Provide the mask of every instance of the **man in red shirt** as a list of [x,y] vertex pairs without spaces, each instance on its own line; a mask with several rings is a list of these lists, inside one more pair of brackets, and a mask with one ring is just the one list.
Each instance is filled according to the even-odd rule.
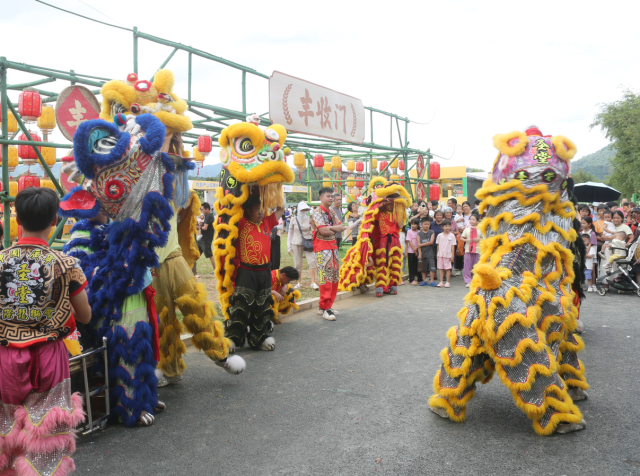
[[275,212],[266,218],[259,196],[253,195],[243,204],[244,215],[238,223],[238,237],[236,241],[236,250],[237,272],[234,292],[230,299],[229,317],[225,322],[225,336],[233,341],[234,347],[230,348],[230,353],[237,347],[242,347],[246,339],[252,349],[275,350],[275,339],[266,335],[271,329],[270,321],[273,314],[271,307],[274,301],[271,294],[272,284],[270,264],[271,242],[270,237],[271,231],[278,223],[284,212],[284,207],[277,208]]
[[313,235],[313,246],[318,268],[318,283],[320,287],[320,298],[318,315],[320,313],[325,320],[336,321],[336,312],[331,309],[337,295],[340,261],[335,235],[347,229],[338,219],[332,206],[334,198],[334,189],[326,187],[322,187],[319,192],[321,205],[313,211],[310,221],[314,230]]

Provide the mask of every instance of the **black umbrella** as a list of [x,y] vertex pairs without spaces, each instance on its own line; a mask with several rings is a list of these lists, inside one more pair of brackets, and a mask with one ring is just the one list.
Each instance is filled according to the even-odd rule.
[[579,202],[586,202],[590,203],[595,202],[601,202],[616,201],[621,197],[621,192],[603,183],[591,182],[583,182],[575,185],[573,191],[576,198]]

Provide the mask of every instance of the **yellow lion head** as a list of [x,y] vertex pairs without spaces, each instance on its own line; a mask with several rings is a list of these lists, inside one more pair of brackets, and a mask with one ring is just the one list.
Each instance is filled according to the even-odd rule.
[[274,124],[263,130],[258,126],[259,116],[254,115],[247,118],[247,122],[234,124],[222,130],[219,138],[220,152],[220,159],[223,166],[229,169],[232,175],[242,182],[247,183],[257,182],[262,184],[264,178],[271,177],[267,182],[293,182],[294,178],[293,173],[285,161],[283,146],[287,136],[287,131],[282,125]]
[[126,82],[118,80],[112,80],[103,85],[101,92],[103,99],[100,118],[107,121],[113,121],[115,115],[119,113],[136,115],[150,113],[157,117],[167,128],[167,133],[180,133],[188,131],[193,127],[190,118],[184,115],[187,108],[186,102],[178,97],[172,90],[175,82],[173,73],[169,70],[159,70],[155,75],[153,83],[146,80],[140,80],[135,73],[128,74]]

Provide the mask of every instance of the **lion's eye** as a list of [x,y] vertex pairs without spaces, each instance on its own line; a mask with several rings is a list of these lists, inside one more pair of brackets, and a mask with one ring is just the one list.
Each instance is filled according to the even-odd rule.
[[254,146],[250,138],[243,138],[238,141],[237,145],[237,149],[238,151],[246,154],[251,152],[254,150]]

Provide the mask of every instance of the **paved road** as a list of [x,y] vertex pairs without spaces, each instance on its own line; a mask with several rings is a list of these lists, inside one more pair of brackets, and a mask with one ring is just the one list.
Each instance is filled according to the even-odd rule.
[[241,376],[229,376],[198,352],[186,355],[187,369],[183,382],[161,390],[161,398],[169,406],[153,428],[126,429],[113,424],[100,434],[79,439],[76,456],[77,474],[106,475],[311,475],[337,474],[464,475],[640,475],[638,382],[640,371],[637,361],[640,349],[640,299],[634,295],[590,295],[583,307],[586,349],[581,355],[587,367],[591,399],[580,403],[589,427],[583,432],[541,438],[535,434],[528,419],[514,405],[509,393],[496,378],[479,389],[467,412],[467,423],[457,424],[441,419],[427,410],[427,400],[432,391],[431,381],[440,363],[438,355],[446,343],[445,331],[454,324],[465,293],[461,278],[455,278],[451,289],[402,286],[399,295],[377,299],[370,294],[338,302],[340,313],[336,322],[326,322],[310,310],[288,318],[273,332],[278,344],[275,352],[241,351],[249,366]]

